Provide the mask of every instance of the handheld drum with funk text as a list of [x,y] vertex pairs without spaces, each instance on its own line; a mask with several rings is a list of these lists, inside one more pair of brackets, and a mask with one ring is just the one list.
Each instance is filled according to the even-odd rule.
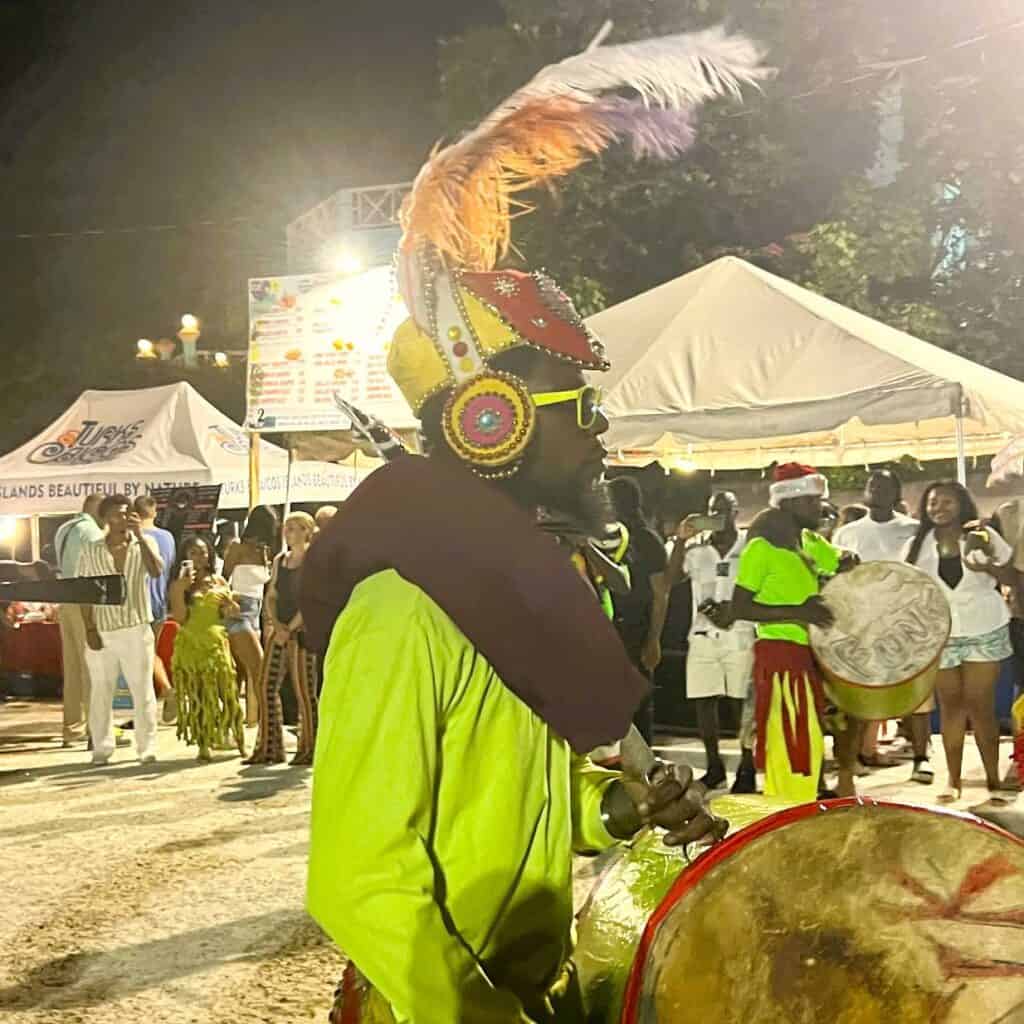
[[810,627],[811,647],[823,675],[829,695],[840,709],[866,721],[898,718],[917,710],[933,691],[941,654],[951,631],[950,605],[939,584],[928,574],[914,566],[893,562],[867,562],[827,582],[821,593],[836,620],[830,628]]

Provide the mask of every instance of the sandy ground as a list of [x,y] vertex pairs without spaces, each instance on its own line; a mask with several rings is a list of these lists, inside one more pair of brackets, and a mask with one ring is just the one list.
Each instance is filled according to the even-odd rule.
[[[153,1022],[157,1024],[324,1021],[343,959],[303,911],[310,782],[309,769],[241,767],[237,757],[222,753],[213,764],[199,766],[170,728],[161,728],[159,763],[140,767],[131,748],[119,749],[109,767],[92,769],[83,745],[65,751],[59,743],[60,711],[58,704],[10,703],[0,705],[0,866],[5,877],[0,912],[0,1017],[7,1024]],[[945,770],[937,763],[938,783],[929,788],[907,784],[908,765],[880,771],[860,783],[865,794],[924,802],[938,792]],[[976,752],[968,741],[966,806],[985,799]],[[670,744],[670,754],[699,762],[694,741]],[[1024,812],[1014,807],[1002,822],[1024,833]],[[592,871],[583,863],[578,872],[578,896],[585,895]]]

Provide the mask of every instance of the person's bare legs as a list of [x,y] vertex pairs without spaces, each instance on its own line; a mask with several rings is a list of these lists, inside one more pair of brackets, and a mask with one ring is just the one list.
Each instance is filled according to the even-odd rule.
[[967,717],[962,674],[959,668],[939,670],[936,683],[936,692],[941,712],[941,731],[947,763],[949,788],[960,791],[962,783],[962,759]]
[[911,737],[915,762],[928,759],[929,745],[931,734],[931,712],[914,713],[909,717]]
[[878,743],[880,728],[882,723],[877,721],[863,722],[863,736],[860,752],[865,761],[869,762],[877,759],[878,747]]
[[965,709],[971,723],[984,766],[989,791],[998,791],[1001,786],[998,767],[999,757],[999,728],[995,708],[995,693],[1000,671],[1000,662],[965,663],[962,667]]
[[718,704],[719,696],[694,699],[698,727],[706,754],[707,773],[702,781],[705,786],[712,787],[720,785],[725,779],[725,771],[719,750],[719,739],[720,733]]
[[263,660],[263,651],[259,636],[250,630],[228,634],[232,653],[239,663],[245,676],[246,696],[246,726],[258,725],[258,708],[259,704],[257,693]]
[[166,667],[159,656],[154,656],[154,668],[153,675],[155,692],[158,700],[166,697],[171,689],[171,686]]
[[[911,777],[912,781],[922,784],[931,784],[934,780],[934,774],[929,759],[929,751],[931,736],[931,710],[915,713],[908,718],[910,735],[912,744],[914,761],[913,770]],[[934,702],[930,697],[927,703],[933,706]]]
[[834,736],[835,753],[838,764],[838,774],[837,791],[840,797],[856,796],[855,775],[857,757],[862,741],[863,722],[846,714],[843,728],[837,730]]

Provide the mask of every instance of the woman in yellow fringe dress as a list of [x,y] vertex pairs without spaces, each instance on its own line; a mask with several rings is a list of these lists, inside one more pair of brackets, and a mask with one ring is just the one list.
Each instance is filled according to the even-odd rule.
[[211,750],[235,746],[244,757],[244,717],[238,695],[238,680],[223,619],[239,615],[240,611],[225,580],[214,573],[209,545],[200,537],[189,537],[182,542],[178,568],[169,593],[171,616],[182,625],[175,640],[172,662],[172,675],[178,702],[178,738],[199,747],[198,760],[211,760]]

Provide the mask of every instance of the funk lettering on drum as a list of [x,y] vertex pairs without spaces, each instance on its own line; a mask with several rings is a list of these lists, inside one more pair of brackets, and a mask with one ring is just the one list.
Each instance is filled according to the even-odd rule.
[[827,629],[811,627],[811,645],[834,702],[843,710],[865,719],[884,719],[909,713],[919,706],[931,691],[941,652],[951,630],[951,614],[947,598],[936,582],[920,569],[901,563],[880,562],[863,564],[827,583],[822,595],[835,616],[835,624]]

